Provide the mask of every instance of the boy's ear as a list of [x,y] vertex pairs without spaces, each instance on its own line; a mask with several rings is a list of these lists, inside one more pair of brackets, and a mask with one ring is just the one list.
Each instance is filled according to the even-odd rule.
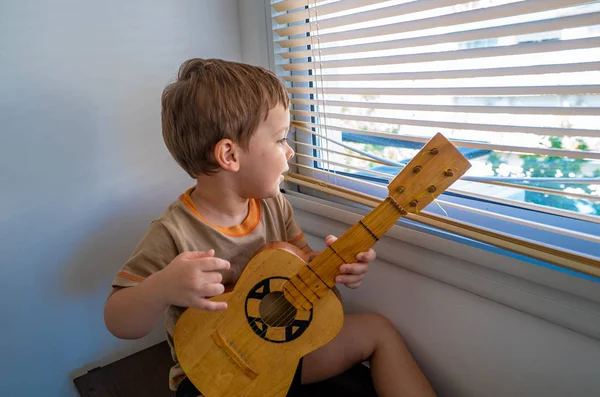
[[221,139],[216,145],[213,153],[216,160],[219,164],[221,168],[227,171],[236,172],[240,169],[240,152],[241,148],[235,143],[230,139]]

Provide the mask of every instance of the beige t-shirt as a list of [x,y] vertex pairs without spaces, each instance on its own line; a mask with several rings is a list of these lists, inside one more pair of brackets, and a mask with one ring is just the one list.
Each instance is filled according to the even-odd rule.
[[[265,199],[250,199],[249,204],[249,212],[242,224],[232,227],[221,227],[213,225],[199,214],[190,196],[194,188],[190,188],[173,203],[168,208],[159,218],[154,220],[127,262],[119,271],[112,283],[112,287],[129,287],[137,285],[150,275],[163,269],[180,253],[188,251],[200,251],[215,250],[215,256],[227,260],[231,263],[230,269],[222,272],[224,285],[235,283],[249,260],[263,245],[273,241],[286,241],[302,249],[307,245],[306,238],[294,220],[292,207],[286,199],[280,194],[273,198]],[[167,311],[165,318],[167,338],[175,365],[170,369],[169,382],[170,389],[174,391],[185,376],[176,357],[173,340],[174,327],[179,317],[186,308],[171,306]]]

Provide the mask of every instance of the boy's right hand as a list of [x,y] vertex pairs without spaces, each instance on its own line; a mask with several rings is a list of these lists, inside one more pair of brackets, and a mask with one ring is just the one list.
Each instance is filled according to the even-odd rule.
[[216,270],[226,270],[230,268],[230,262],[213,256],[215,252],[212,249],[206,252],[193,251],[181,253],[162,270],[155,274],[158,287],[166,304],[184,307],[194,307],[202,310],[215,311],[226,310],[227,302],[213,302],[206,298],[222,294],[225,289],[222,283],[222,274]]

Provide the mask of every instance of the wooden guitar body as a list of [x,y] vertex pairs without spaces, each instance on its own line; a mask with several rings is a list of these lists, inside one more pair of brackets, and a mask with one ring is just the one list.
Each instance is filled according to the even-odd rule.
[[455,147],[440,134],[436,134],[388,185],[389,194],[379,205],[308,263],[299,249],[283,242],[275,248],[267,247],[252,258],[232,291],[211,299],[228,302],[228,309],[222,312],[209,312],[192,309],[186,310],[177,322],[174,333],[175,349],[182,368],[193,384],[207,397],[236,396],[284,396],[288,390],[300,358],[333,339],[341,329],[343,321],[342,305],[333,291],[341,264],[356,262],[356,255],[371,248],[401,216],[419,212],[444,191],[470,167],[469,163]]
[[343,324],[343,308],[337,296],[330,290],[312,310],[298,311],[283,298],[283,284],[306,265],[302,252],[292,245],[285,243],[268,245],[251,259],[232,291],[211,299],[217,301],[228,301],[228,310],[221,312],[211,312],[188,308],[180,318],[175,329],[176,351],[180,364],[196,387],[207,397],[228,396],[285,396],[288,390],[301,357],[327,343],[337,335]]

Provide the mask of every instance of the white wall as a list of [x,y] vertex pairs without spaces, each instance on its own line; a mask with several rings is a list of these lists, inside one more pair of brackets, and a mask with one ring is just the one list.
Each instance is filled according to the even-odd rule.
[[238,61],[242,60],[237,0],[172,0],[164,2],[126,1],[83,2],[74,0],[50,2],[9,0],[0,3],[0,319],[0,396],[76,396],[71,379],[97,364],[103,364],[165,338],[161,326],[147,339],[135,342],[117,340],[105,330],[101,311],[113,276],[127,257],[152,219],[193,182],[178,168],[164,147],[160,129],[160,93],[185,59],[193,57],[218,57]]
[[[577,397],[600,395],[600,378],[596,375],[600,362],[600,340],[593,335],[600,330],[600,306],[596,296],[579,297],[558,290],[566,285],[557,285],[556,289],[485,268],[498,260],[506,265],[515,259],[481,251],[488,264],[470,262],[439,251],[452,251],[453,242],[416,233],[404,227],[395,227],[375,247],[379,259],[372,263],[361,288],[354,291],[341,287],[346,312],[371,311],[382,313],[392,320],[401,333],[440,397],[484,396],[489,397]],[[295,197],[289,197],[294,206],[296,218],[314,250],[324,249],[324,237],[329,234],[340,235],[361,217],[349,222],[340,222],[337,210],[327,207],[320,209]],[[589,287],[592,293],[598,293],[598,284],[560,274],[553,274],[564,278],[570,286],[579,286],[582,293]],[[517,263],[533,275],[540,269],[530,263]],[[461,255],[470,255],[471,248],[463,245]],[[537,273],[540,283],[545,280]]]

